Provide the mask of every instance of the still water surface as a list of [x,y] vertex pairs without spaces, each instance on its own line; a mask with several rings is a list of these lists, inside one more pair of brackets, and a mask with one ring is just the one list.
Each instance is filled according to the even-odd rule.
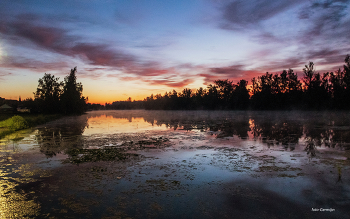
[[350,156],[350,112],[241,112],[219,111],[161,111],[127,110],[125,111],[93,111],[81,116],[66,117],[29,130],[19,132],[4,138],[0,143],[0,218],[217,218],[346,218],[350,213],[350,180],[349,176]]

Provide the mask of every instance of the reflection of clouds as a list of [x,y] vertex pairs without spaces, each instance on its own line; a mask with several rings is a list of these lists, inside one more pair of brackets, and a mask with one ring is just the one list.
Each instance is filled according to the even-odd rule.
[[141,117],[135,117],[130,115],[126,115],[119,118],[111,115],[101,115],[97,116],[93,116],[89,117],[87,122],[88,124],[88,128],[84,130],[83,135],[107,134],[122,133],[138,133],[147,131],[166,130],[166,127],[156,126],[155,127],[151,124],[147,122]]

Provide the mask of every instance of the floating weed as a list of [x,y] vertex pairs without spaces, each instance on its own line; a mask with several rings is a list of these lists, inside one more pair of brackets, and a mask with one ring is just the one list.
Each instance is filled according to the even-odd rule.
[[277,177],[283,177],[294,178],[298,176],[286,174],[282,173],[284,174],[278,174]]
[[[293,171],[300,171],[303,169],[291,167],[288,165],[284,167],[281,167],[273,165],[274,166],[260,166],[258,170],[255,171],[258,172],[276,172]],[[302,175],[298,175],[296,176],[300,176]],[[283,173],[282,176],[284,176]],[[278,175],[279,176],[282,174]]]
[[161,211],[162,209],[162,207],[157,203],[155,202],[151,204],[151,208],[152,210]]
[[49,170],[45,170],[40,168],[37,168],[34,164],[31,163],[20,165],[18,169],[13,172],[18,173],[21,175],[21,176],[29,180],[31,180],[29,179],[35,180],[31,178],[35,176],[43,177],[47,177],[51,176],[51,172]]
[[66,208],[70,209],[76,213],[81,214],[85,213],[89,213],[90,211],[89,206],[87,205],[85,205],[80,202],[75,200],[71,197],[67,197],[69,198],[59,198],[58,200],[60,201],[61,205],[65,206]]
[[109,148],[105,147],[107,148],[95,149],[72,149],[66,152],[70,156],[63,162],[67,163],[71,163],[78,164],[87,162],[108,161],[124,160],[130,157],[137,156],[139,155],[135,154],[125,153],[123,152],[125,151],[118,148]]

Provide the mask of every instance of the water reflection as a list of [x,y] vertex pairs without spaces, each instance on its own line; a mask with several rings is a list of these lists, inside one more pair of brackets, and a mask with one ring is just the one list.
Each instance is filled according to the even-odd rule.
[[5,171],[1,167],[0,174],[2,179],[0,183],[0,218],[27,218],[39,215],[40,206],[33,198],[29,198],[28,196],[24,191],[20,192],[16,190],[16,186],[18,186],[18,183],[14,182],[12,177],[3,177],[7,175]]
[[316,155],[316,147],[315,140],[311,139],[312,138],[307,138],[306,141],[306,146],[304,150],[308,153],[307,154],[311,156],[311,157],[315,157]]
[[18,144],[24,137],[19,134],[21,133],[15,133],[7,137],[9,144],[0,144],[0,214],[0,218],[31,218],[39,215],[40,205],[35,199],[35,192],[30,192],[26,189],[22,187],[25,183],[36,183],[35,175],[36,176],[44,173],[29,164],[21,164],[18,160],[19,156],[15,155],[21,151],[21,149]]
[[[10,136],[7,144],[1,145],[0,194],[0,217],[8,218],[15,217],[44,217],[69,218],[100,218],[112,215],[107,213],[108,208],[125,210],[125,217],[132,217],[136,208],[143,217],[146,206],[151,206],[150,212],[155,212],[153,200],[161,204],[169,202],[169,206],[161,205],[166,216],[178,212],[178,203],[182,202],[190,213],[200,205],[190,197],[199,197],[203,200],[216,199],[196,212],[198,214],[212,208],[212,204],[218,209],[215,214],[226,209],[221,191],[229,191],[226,195],[255,204],[260,202],[260,197],[265,197],[264,188],[285,198],[285,203],[321,203],[344,203],[344,207],[334,204],[339,212],[347,207],[349,194],[348,179],[350,150],[343,152],[338,150],[349,149],[350,116],[346,113],[294,112],[163,111],[136,111],[108,111],[90,112],[81,116],[64,118],[38,127],[34,134],[36,143],[20,136]],[[257,181],[256,193],[247,193],[235,184],[222,187],[224,182],[234,179],[248,186],[253,180]],[[16,154],[27,140],[35,149],[28,156],[23,153]],[[275,211],[281,205],[269,203],[273,197],[262,203]],[[323,153],[325,148],[332,148],[331,153]],[[50,157],[54,159],[45,159],[43,155]],[[259,197],[258,201],[249,197]],[[82,215],[89,211],[92,215]],[[119,218],[121,214],[117,212],[115,216]],[[311,160],[307,157],[319,157]],[[285,185],[297,185],[289,188]],[[208,194],[204,198],[200,194]]]
[[38,128],[35,135],[40,148],[40,151],[48,157],[52,157],[64,151],[69,151],[74,148],[83,148],[82,140],[82,135],[87,125],[87,119],[84,115],[83,117],[70,117],[58,120],[39,127]]
[[127,118],[121,117],[115,117],[112,115],[100,115],[96,116],[87,117],[88,121],[87,122],[88,125],[82,134],[85,135],[99,134],[101,133],[106,134],[121,133],[129,133],[142,132],[150,130],[165,130],[166,128],[165,126],[159,125],[154,126],[154,121],[150,122],[145,121],[145,119],[141,117],[136,117],[128,116]]
[[[330,148],[338,147],[344,149],[349,149],[350,141],[350,116],[346,113],[329,113],[325,115],[319,112],[236,112],[222,111],[218,112],[212,111],[150,111],[137,110],[133,111],[103,111],[91,112],[79,117],[70,117],[50,123],[38,128],[36,138],[40,147],[40,151],[48,157],[52,157],[59,153],[71,154],[74,149],[86,149],[92,146],[115,146],[126,145],[126,142],[136,142],[131,138],[135,137],[139,141],[143,141],[150,136],[141,138],[141,134],[162,131],[197,131],[214,135],[218,139],[222,138],[235,137],[245,140],[249,139],[261,142],[268,147],[279,145],[285,149],[292,151],[299,145],[304,145],[306,153],[312,157],[316,155],[318,145]],[[87,136],[96,136],[91,138],[87,142]],[[125,135],[116,137],[117,133]]]

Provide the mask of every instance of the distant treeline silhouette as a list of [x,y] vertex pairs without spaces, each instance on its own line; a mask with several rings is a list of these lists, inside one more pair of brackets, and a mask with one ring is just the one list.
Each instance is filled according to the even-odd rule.
[[53,75],[45,73],[43,77],[38,80],[38,86],[36,92],[34,92],[34,100],[30,98],[25,100],[21,102],[21,105],[32,110],[30,111],[35,113],[56,114],[81,114],[87,110],[86,98],[82,96],[83,86],[82,84],[76,82],[76,77],[77,67],[73,68],[75,69],[71,69],[70,74],[64,78],[64,82],[60,82],[58,78]]
[[[99,108],[103,107],[103,108],[109,110],[107,109],[122,110],[139,109],[144,109],[144,102],[142,101],[132,101],[130,96],[126,101],[116,101],[111,104],[106,103],[104,107],[102,106],[99,107],[95,105],[95,107]],[[91,109],[91,107],[89,104],[89,109]]]
[[[343,70],[339,69],[335,72],[320,73],[316,73],[313,62],[309,62],[303,70],[303,76],[301,81],[292,69],[284,70],[279,74],[273,74],[267,73],[251,80],[251,84],[248,89],[248,81],[242,79],[236,84],[228,80],[216,80],[205,89],[201,87],[194,92],[193,90],[186,88],[180,93],[174,90],[163,95],[160,94],[152,95],[144,99],[143,104],[131,102],[127,105],[128,109],[138,108],[142,108],[150,110],[196,110],[200,109],[213,110],[245,110],[249,109],[258,110],[280,110],[301,109],[305,110],[344,109],[350,109],[350,57],[348,54],[345,59],[345,63]],[[121,106],[121,100],[108,106],[109,109],[119,109],[115,106]]]

